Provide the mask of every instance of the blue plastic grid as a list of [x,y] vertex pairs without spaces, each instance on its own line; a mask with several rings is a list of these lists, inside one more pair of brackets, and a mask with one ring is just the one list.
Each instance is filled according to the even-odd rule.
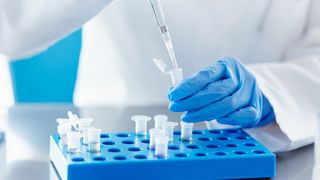
[[265,178],[275,176],[275,172],[276,160],[275,155],[254,139],[240,129],[227,129],[223,130],[193,130],[193,142],[180,142],[180,131],[175,131],[174,140],[169,145],[169,154],[166,159],[156,158],[153,151],[148,148],[149,137],[140,137],[131,132],[125,133],[101,134],[101,153],[91,153],[87,152],[87,146],[83,145],[80,154],[71,154],[67,153],[67,146],[62,146],[59,142],[59,137],[56,135],[51,136],[50,145],[50,157],[57,171],[62,179],[78,180],[81,179],[182,179],[228,179],[251,178]]

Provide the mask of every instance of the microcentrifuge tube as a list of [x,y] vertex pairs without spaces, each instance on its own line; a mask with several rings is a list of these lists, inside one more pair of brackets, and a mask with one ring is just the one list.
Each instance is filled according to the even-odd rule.
[[101,129],[91,128],[89,128],[88,131],[88,151],[94,153],[100,152],[100,141]]
[[168,146],[169,138],[166,136],[158,136],[156,137],[155,138],[155,156],[159,158],[166,158],[168,155]]
[[192,139],[193,123],[187,123],[182,121],[180,122],[181,130],[181,141],[191,141]]
[[155,138],[159,136],[162,136],[162,129],[157,128],[153,128],[149,130],[149,137],[150,135],[149,142],[149,149],[154,150],[155,148]]
[[155,128],[162,128],[163,124],[167,122],[168,118],[167,116],[162,114],[157,114],[159,115],[155,115],[154,118],[155,124]]
[[81,134],[78,132],[72,131],[67,134],[68,142],[68,153],[79,153],[80,151],[81,145],[80,141],[81,137]]
[[62,145],[68,145],[68,142],[67,135],[71,130],[71,123],[63,123],[65,124],[61,124],[57,126],[57,130],[59,135],[59,137],[61,141]]
[[143,136],[145,136],[147,133],[147,122],[151,120],[151,118],[147,116],[143,115],[136,115],[131,117],[132,120],[135,121],[135,129],[136,135]]
[[173,69],[168,72],[170,74],[171,78],[172,84],[175,85],[181,82],[183,79],[182,69],[180,68],[176,69]]
[[76,130],[78,130],[81,134],[83,138],[82,141],[83,144],[87,145],[88,143],[88,132],[87,132],[90,127],[91,124],[93,120],[92,118],[82,118],[77,120],[75,126]]
[[173,140],[174,128],[179,124],[176,122],[167,122],[163,124],[163,135],[168,137],[170,142],[171,141]]

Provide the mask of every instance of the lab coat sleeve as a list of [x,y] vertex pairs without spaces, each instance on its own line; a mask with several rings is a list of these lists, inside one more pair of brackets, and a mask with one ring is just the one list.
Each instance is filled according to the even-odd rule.
[[248,129],[247,132],[262,142],[273,151],[278,152],[286,151],[298,148],[304,146],[313,142],[316,128],[317,112],[320,111],[320,17],[320,1],[313,1],[318,3],[313,5],[314,10],[311,13],[307,23],[307,29],[301,38],[288,49],[284,56],[283,62],[279,63],[271,63],[251,65],[248,66],[255,76],[262,91],[269,100],[273,107],[276,118],[276,121],[266,126],[253,129]]
[[81,27],[81,25],[93,17],[113,0],[34,0],[0,0],[0,54],[7,56],[10,59],[15,59],[31,55],[44,50],[57,41],[70,33]]

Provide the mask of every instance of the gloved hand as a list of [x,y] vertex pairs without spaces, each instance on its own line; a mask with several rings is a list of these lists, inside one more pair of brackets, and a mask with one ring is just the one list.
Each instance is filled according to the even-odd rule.
[[223,124],[238,125],[242,127],[253,127],[259,125],[263,125],[268,123],[275,119],[273,109],[267,98],[262,93],[257,84],[255,77],[235,58],[227,57],[229,58],[223,58],[212,65],[201,70],[194,75],[188,78],[169,90],[168,96],[170,101],[169,109],[174,112],[184,112],[181,119],[186,122],[196,122],[216,119],[218,122]]

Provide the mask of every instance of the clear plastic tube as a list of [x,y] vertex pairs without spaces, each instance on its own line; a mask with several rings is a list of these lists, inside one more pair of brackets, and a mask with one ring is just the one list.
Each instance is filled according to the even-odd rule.
[[162,136],[162,130],[158,128],[153,128],[149,130],[149,136],[150,134],[149,143],[149,149],[154,150],[155,148],[155,143],[156,145],[155,140],[155,138],[159,136]]
[[171,141],[173,140],[174,129],[178,124],[177,122],[166,122],[165,124],[164,122],[163,129],[163,136],[167,136],[170,142]]
[[162,128],[163,124],[167,122],[168,118],[167,116],[162,114],[157,114],[159,115],[155,115],[154,118],[155,124],[155,128]]
[[135,121],[135,129],[136,135],[141,136],[145,136],[147,133],[147,122],[151,120],[151,118],[147,116],[143,115],[136,115],[131,117],[132,120]]
[[100,147],[100,141],[101,129],[91,128],[90,128],[87,130],[88,134],[88,151],[92,153],[95,153],[100,152],[101,148]]
[[181,130],[181,141],[192,141],[192,135],[193,127],[193,123],[187,123],[182,121],[180,122]]
[[80,152],[81,144],[80,140],[81,138],[81,134],[78,132],[77,132],[72,131],[67,134],[68,142],[68,153],[78,153]]
[[68,144],[67,133],[69,133],[71,131],[72,127],[72,121],[71,123],[70,119],[64,118],[58,118],[59,119],[56,119],[57,124],[58,122],[57,131],[58,132],[60,141],[58,142],[60,143],[64,146],[67,146]]
[[169,71],[169,72],[173,86],[174,86],[181,82],[183,79],[182,69],[180,68],[176,69],[173,69]]
[[159,158],[166,158],[168,155],[168,148],[169,138],[166,136],[157,136],[155,139],[155,156]]

